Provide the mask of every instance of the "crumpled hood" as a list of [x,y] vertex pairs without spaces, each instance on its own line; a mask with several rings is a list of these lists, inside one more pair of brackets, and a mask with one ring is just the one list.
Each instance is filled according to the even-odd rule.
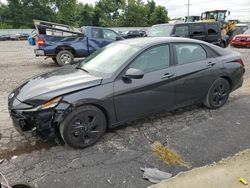
[[50,99],[60,95],[79,90],[95,86],[101,84],[102,78],[93,76],[87,73],[82,70],[77,69],[73,66],[67,66],[54,71],[37,76],[30,79],[19,87],[16,91],[15,97],[20,101],[24,102],[24,101],[32,99],[46,100],[50,100]]

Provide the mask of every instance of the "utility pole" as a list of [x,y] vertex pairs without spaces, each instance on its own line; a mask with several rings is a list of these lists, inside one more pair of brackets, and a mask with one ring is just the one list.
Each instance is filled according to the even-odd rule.
[[190,5],[190,0],[188,0],[188,3],[186,4],[187,8],[187,17],[189,17],[189,8],[191,4]]

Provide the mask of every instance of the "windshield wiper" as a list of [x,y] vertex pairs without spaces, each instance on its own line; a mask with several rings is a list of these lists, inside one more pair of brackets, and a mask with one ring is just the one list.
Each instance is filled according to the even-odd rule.
[[75,68],[83,71],[87,73],[89,73],[86,69],[82,68],[79,66]]

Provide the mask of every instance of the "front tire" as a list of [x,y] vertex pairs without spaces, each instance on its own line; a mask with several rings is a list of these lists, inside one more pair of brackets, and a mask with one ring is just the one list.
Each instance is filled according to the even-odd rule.
[[82,149],[90,146],[94,144],[102,137],[106,130],[106,118],[102,111],[96,107],[94,106],[88,106],[90,105],[86,106],[80,107],[70,113],[63,122],[60,126],[60,133],[65,143],[74,148],[77,148]]
[[74,57],[74,56],[70,51],[66,50],[63,50],[59,52],[56,57],[56,62],[57,62],[59,66],[64,66],[64,65],[73,63]]
[[225,79],[224,78],[220,78],[216,80],[215,80],[211,86],[206,96],[204,103],[205,106],[209,108],[214,109],[222,107],[227,101],[230,93],[230,86],[229,82]]
[[223,41],[221,41],[220,46],[220,47],[225,48],[227,47],[226,43]]

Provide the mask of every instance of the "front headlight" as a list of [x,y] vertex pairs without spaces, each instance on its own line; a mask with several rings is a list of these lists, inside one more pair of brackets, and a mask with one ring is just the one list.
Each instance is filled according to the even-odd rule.
[[35,111],[47,109],[55,107],[61,100],[62,98],[62,96],[57,96],[59,97],[56,97],[48,101],[47,101],[44,103],[34,108],[25,110],[26,111]]
[[46,109],[54,107],[59,103],[62,98],[62,96],[57,96],[59,97],[56,97],[48,101],[41,105],[40,106],[39,110],[40,109]]

